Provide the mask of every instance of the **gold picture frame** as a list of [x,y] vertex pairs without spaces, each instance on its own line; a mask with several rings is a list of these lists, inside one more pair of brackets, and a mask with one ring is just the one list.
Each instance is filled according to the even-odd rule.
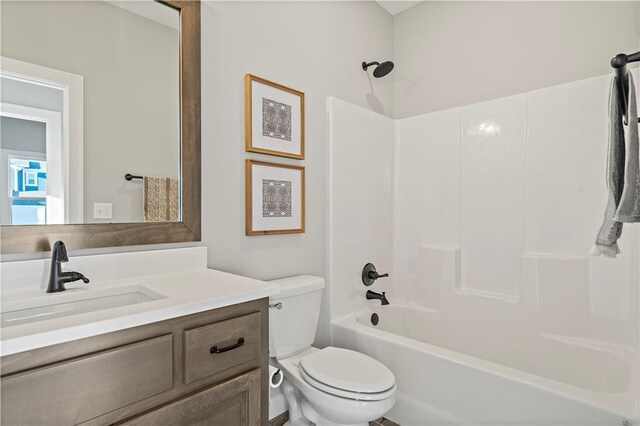
[[245,79],[245,151],[250,152],[303,160],[305,156],[305,97],[304,93],[251,74],[246,74]]
[[[302,166],[279,164],[247,159],[245,163],[245,231],[248,236],[305,233],[305,168]],[[264,194],[267,190],[271,194]]]

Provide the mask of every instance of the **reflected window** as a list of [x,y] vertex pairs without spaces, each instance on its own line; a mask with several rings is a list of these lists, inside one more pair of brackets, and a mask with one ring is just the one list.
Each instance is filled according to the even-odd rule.
[[9,183],[9,197],[11,209],[11,225],[23,225],[46,224],[46,206],[47,178],[46,161],[41,160],[17,157],[8,157]]

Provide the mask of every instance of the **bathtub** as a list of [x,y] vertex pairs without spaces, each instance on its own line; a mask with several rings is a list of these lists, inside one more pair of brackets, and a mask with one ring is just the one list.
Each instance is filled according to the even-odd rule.
[[[439,312],[408,305],[394,304],[343,317],[332,323],[333,345],[366,353],[387,365],[395,375],[398,387],[398,401],[387,417],[404,425],[582,425],[638,425],[638,365],[631,351],[589,340],[556,335],[545,335],[514,324],[510,329],[508,319],[496,325],[473,323],[454,318],[444,319]],[[373,326],[371,316],[377,314],[378,324]],[[489,336],[486,330],[502,330]]]

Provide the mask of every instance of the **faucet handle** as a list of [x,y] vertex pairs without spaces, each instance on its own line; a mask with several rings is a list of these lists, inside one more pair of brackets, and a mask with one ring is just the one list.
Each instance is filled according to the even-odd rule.
[[90,283],[90,280],[82,274],[74,271],[75,272],[71,272],[71,281],[74,281],[81,280],[86,284]]
[[370,271],[368,274],[369,278],[375,280],[379,278],[382,278],[389,277],[389,273],[379,274],[375,271]]
[[367,263],[364,267],[362,271],[362,281],[365,286],[370,286],[379,278],[389,277],[389,273],[382,274],[378,274],[375,266],[371,263]]
[[57,263],[65,263],[69,261],[66,249],[66,247],[63,241],[58,240],[54,244],[53,249],[52,247],[53,255],[53,260]]

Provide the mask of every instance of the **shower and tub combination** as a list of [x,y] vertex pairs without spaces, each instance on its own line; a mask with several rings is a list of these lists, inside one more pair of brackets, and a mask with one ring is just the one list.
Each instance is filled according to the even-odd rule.
[[[499,99],[398,120],[394,120],[334,98],[329,98],[329,228],[328,313],[332,344],[365,353],[386,365],[395,375],[398,388],[397,401],[387,417],[404,425],[637,425],[640,395],[640,232],[637,226],[626,226],[619,243],[621,254],[615,259],[589,256],[607,197],[605,175],[608,129],[607,108],[612,75],[602,75]],[[391,276],[364,286],[362,266],[369,261]],[[386,295],[389,306],[365,297],[368,291]],[[638,80],[638,69],[628,71]]]

